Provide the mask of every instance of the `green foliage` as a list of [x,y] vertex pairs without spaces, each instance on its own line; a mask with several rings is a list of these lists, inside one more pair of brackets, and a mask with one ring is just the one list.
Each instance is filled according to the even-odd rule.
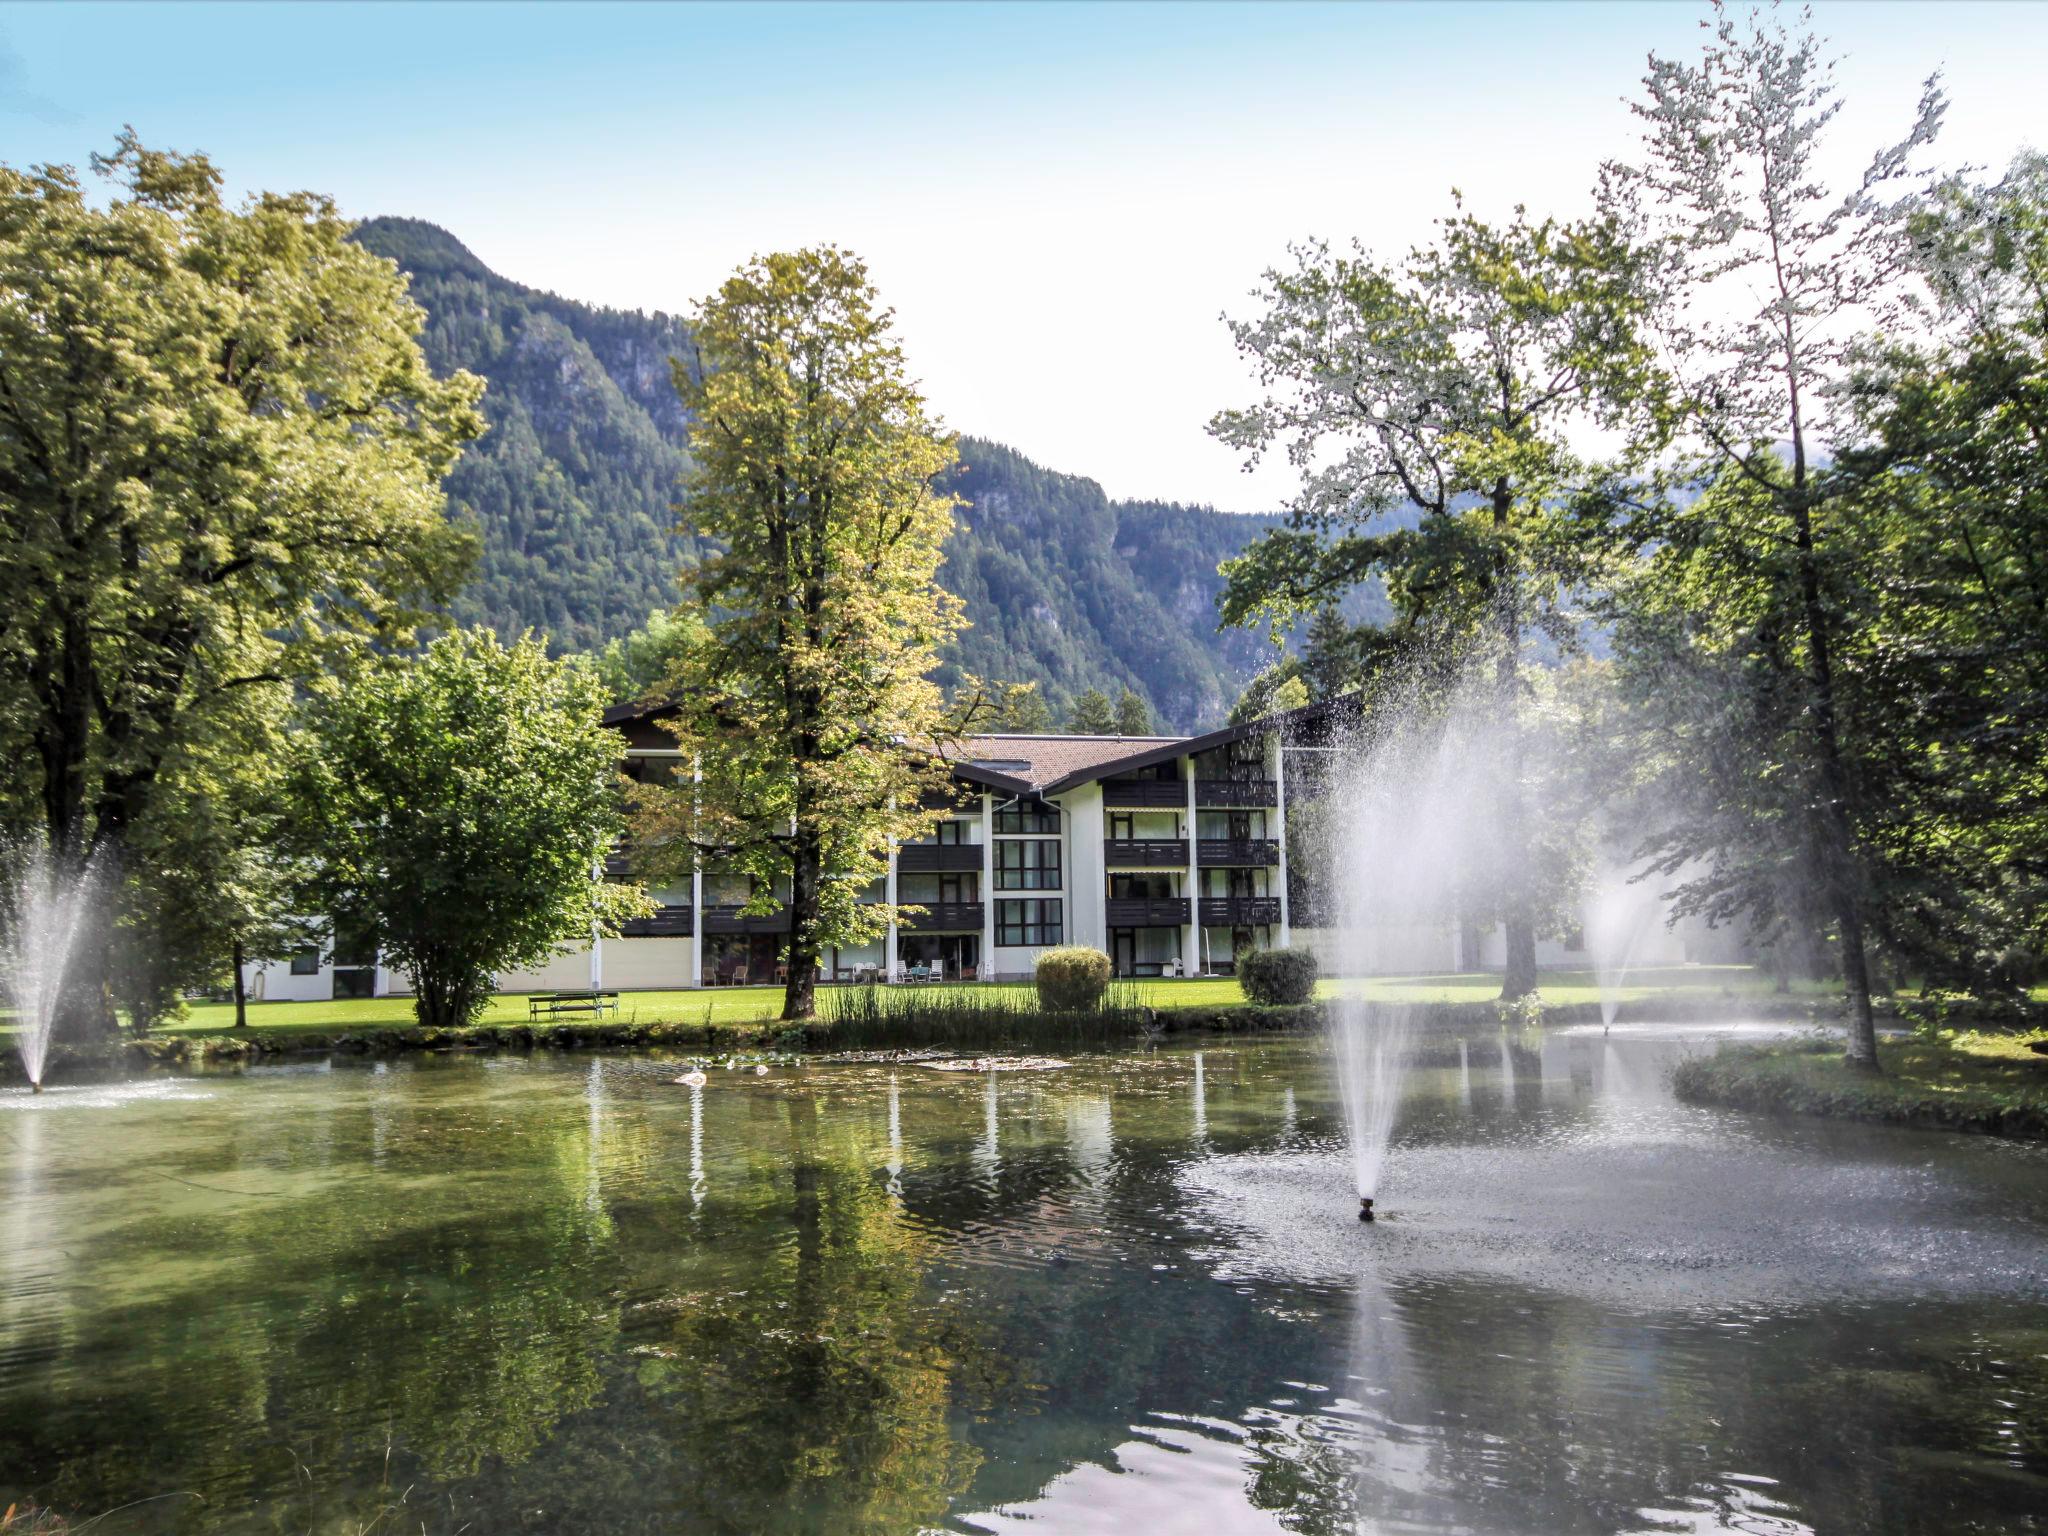
[[1090,1009],[1097,1005],[1110,984],[1111,960],[1101,951],[1087,946],[1061,946],[1045,950],[1038,955],[1034,968],[1034,979],[1040,1006],[1051,1012],[1069,1012]]
[[459,584],[471,544],[444,521],[440,479],[482,425],[475,408],[482,382],[464,373],[435,380],[417,344],[422,318],[393,272],[354,246],[332,202],[312,194],[260,195],[231,208],[207,159],[154,152],[127,135],[92,167],[108,186],[100,196],[66,167],[0,168],[0,636],[0,746],[9,761],[6,819],[41,822],[54,847],[111,849],[125,873],[119,920],[134,934],[120,986],[141,1020],[159,1014],[180,988],[225,972],[232,935],[255,933],[273,894],[262,848],[269,783],[291,697],[372,648],[407,645],[425,614]]
[[[1312,698],[1328,698],[1379,680],[1418,699],[1446,700],[1476,662],[1491,668],[1499,753],[1471,759],[1475,803],[1496,829],[1491,877],[1468,883],[1466,917],[1498,919],[1506,930],[1505,997],[1533,991],[1541,888],[1553,880],[1539,853],[1546,836],[1520,782],[1515,733],[1523,724],[1531,643],[1573,646],[1581,624],[1575,606],[1589,572],[1564,507],[1603,497],[1606,469],[1584,463],[1570,446],[1571,429],[1610,413],[1605,393],[1638,367],[1636,263],[1607,220],[1562,225],[1522,213],[1497,227],[1460,212],[1440,223],[1437,241],[1395,266],[1314,243],[1295,248],[1292,268],[1267,272],[1261,317],[1231,327],[1267,394],[1250,408],[1219,413],[1210,430],[1255,465],[1272,452],[1318,468],[1306,475],[1287,522],[1225,564],[1224,622],[1281,627],[1315,614],[1302,674]],[[1392,609],[1383,621],[1360,627],[1334,610],[1339,601],[1377,585]]]
[[[1646,718],[1678,728],[1661,736],[1648,724],[1674,813],[1647,848],[1664,874],[1681,875],[1680,906],[1821,936],[1835,945],[1853,1013],[1848,1052],[1865,1067],[1876,1066],[1869,936],[1889,904],[1885,822],[1909,781],[1885,744],[1885,587],[1914,568],[1906,550],[1890,550],[1858,469],[1821,451],[1849,444],[1856,426],[1848,381],[1860,335],[1882,325],[1898,298],[1908,250],[1891,197],[1910,191],[1915,154],[1935,136],[1944,104],[1932,80],[1904,137],[1880,148],[1847,196],[1823,177],[1817,152],[1838,105],[1817,37],[1768,13],[1719,13],[1695,59],[1652,58],[1639,163],[1607,167],[1601,188],[1608,215],[1649,259],[1645,332],[1655,343],[1656,366],[1604,375],[1600,387],[1630,426],[1636,456],[1676,467],[1589,520],[1596,541],[1620,540],[1634,566],[1618,583],[1625,670]],[[1892,695],[1909,715],[1918,700]]]
[[930,746],[956,734],[934,672],[938,649],[962,624],[959,601],[935,585],[954,502],[932,485],[953,462],[953,444],[913,386],[888,313],[857,258],[825,246],[749,262],[694,312],[692,360],[674,368],[697,455],[687,487],[688,516],[712,549],[682,576],[687,642],[669,683],[681,711],[671,727],[698,776],[640,790],[637,830],[652,869],[681,878],[698,850],[751,877],[762,902],[785,887],[791,922],[786,1018],[812,1015],[815,962],[824,945],[867,942],[884,932],[896,909],[861,902],[866,886],[885,875],[890,842],[920,836],[934,819],[921,803],[951,786],[948,768]]
[[1307,686],[1300,676],[1299,663],[1291,658],[1265,669],[1255,676],[1232,709],[1227,724],[1239,725],[1306,706],[1312,701]]
[[1235,967],[1237,977],[1248,999],[1257,1004],[1272,1006],[1302,1004],[1313,1000],[1319,969],[1315,952],[1305,948],[1252,950],[1240,956]]
[[1053,719],[1036,683],[997,683],[992,686],[992,715],[987,728],[996,731],[1015,734],[1045,734],[1053,731]]
[[294,832],[311,864],[308,908],[326,913],[337,931],[359,935],[413,979],[417,1020],[430,1027],[467,1024],[489,998],[493,973],[527,967],[649,908],[641,892],[592,878],[623,827],[615,785],[617,738],[599,723],[604,693],[585,670],[548,659],[536,638],[503,648],[488,631],[458,631],[436,640],[417,656],[368,667],[313,710],[293,774]]
[[1108,698],[1098,690],[1092,688],[1083,692],[1077,699],[1068,720],[1067,729],[1070,733],[1084,735],[1108,735],[1116,733],[1117,721],[1115,710]]
[[1127,688],[1119,698],[1116,706],[1115,729],[1118,734],[1129,736],[1143,736],[1151,733],[1151,722],[1149,712],[1142,698]]
[[648,615],[644,624],[608,642],[591,660],[595,674],[613,702],[646,701],[660,694],[670,683],[691,646],[702,641],[701,624],[693,613],[658,610]]

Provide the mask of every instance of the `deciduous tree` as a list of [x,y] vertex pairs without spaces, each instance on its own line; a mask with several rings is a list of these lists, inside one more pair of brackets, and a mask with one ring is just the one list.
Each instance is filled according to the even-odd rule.
[[[1384,582],[1393,621],[1358,636],[1354,656],[1362,673],[1396,658],[1405,667],[1477,655],[1491,672],[1504,765],[1520,760],[1512,742],[1525,701],[1525,646],[1538,633],[1568,644],[1577,632],[1570,601],[1577,552],[1559,530],[1559,505],[1598,480],[1569,445],[1570,430],[1606,410],[1602,381],[1638,368],[1633,264],[1606,221],[1564,225],[1523,215],[1493,225],[1461,211],[1442,223],[1437,242],[1395,265],[1314,243],[1295,248],[1293,267],[1267,273],[1260,317],[1231,326],[1267,394],[1257,405],[1218,414],[1210,430],[1253,462],[1281,452],[1302,477],[1288,523],[1225,565],[1224,622],[1286,624],[1369,582]],[[1480,788],[1498,826],[1497,914],[1508,936],[1503,996],[1516,999],[1534,990],[1539,877],[1529,864],[1537,841],[1522,785],[1512,774]]]
[[293,794],[295,839],[311,865],[306,901],[338,930],[359,935],[412,979],[420,1023],[449,1027],[470,1021],[487,1001],[494,972],[530,966],[650,908],[641,890],[597,878],[624,824],[618,785],[619,738],[600,723],[606,694],[585,667],[549,659],[535,637],[504,647],[487,631],[458,631],[436,640],[418,655],[370,664],[314,711],[296,756]]
[[717,547],[683,577],[683,612],[698,628],[672,680],[682,712],[671,728],[699,775],[642,792],[636,827],[650,870],[680,874],[701,854],[754,877],[757,911],[785,899],[791,920],[784,1018],[805,1020],[815,1013],[815,970],[823,945],[868,942],[886,930],[890,908],[860,898],[885,869],[890,841],[918,836],[935,816],[923,803],[950,783],[942,751],[961,724],[931,677],[939,648],[963,625],[959,603],[936,584],[954,500],[933,485],[954,463],[953,443],[920,397],[866,267],[850,254],[826,246],[752,260],[694,311],[693,354],[674,369],[691,421],[692,473],[685,487],[684,516]]
[[[1646,331],[1656,339],[1659,368],[1650,381],[1622,377],[1643,454],[1677,452],[1668,486],[1711,487],[1707,497],[1647,493],[1621,530],[1652,561],[1648,605],[1669,609],[1667,588],[1692,585],[1700,634],[1664,633],[1722,651],[1739,624],[1764,712],[1786,723],[1760,751],[1774,763],[1772,791],[1792,819],[1777,842],[1783,859],[1802,860],[1838,946],[1852,1017],[1849,1060],[1876,1069],[1867,940],[1874,866],[1862,836],[1840,653],[1873,572],[1857,558],[1859,477],[1829,457],[1850,429],[1839,396],[1857,338],[1885,318],[1910,254],[1901,211],[1909,204],[1917,152],[1935,136],[1944,104],[1932,80],[1903,138],[1877,151],[1846,193],[1827,185],[1816,154],[1839,107],[1818,38],[1759,11],[1742,20],[1721,7],[1697,60],[1652,57],[1637,112],[1646,129],[1640,161],[1605,168],[1602,203],[1656,272]],[[1662,841],[1666,864],[1704,863],[1725,883],[1749,857],[1719,832],[1745,819],[1733,805]],[[1780,875],[1723,889],[1723,904],[1764,903]]]

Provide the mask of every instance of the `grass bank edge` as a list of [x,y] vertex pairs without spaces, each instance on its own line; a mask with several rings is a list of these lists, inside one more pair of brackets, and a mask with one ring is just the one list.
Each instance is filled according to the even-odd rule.
[[1926,1031],[1880,1042],[1881,1077],[1852,1071],[1841,1061],[1838,1042],[1819,1036],[1764,1045],[1728,1045],[1713,1053],[1686,1058],[1672,1070],[1673,1089],[1683,1102],[1766,1113],[1852,1120],[2032,1139],[2048,1139],[2048,1058],[2028,1049],[2033,1041],[2048,1039],[2048,1029]]

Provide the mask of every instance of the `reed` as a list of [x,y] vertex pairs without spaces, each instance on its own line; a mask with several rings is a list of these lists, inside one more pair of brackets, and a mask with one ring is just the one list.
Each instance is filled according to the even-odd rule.
[[833,1047],[905,1046],[916,1047],[980,1047],[1107,1044],[1136,1038],[1154,1027],[1151,1010],[1144,1006],[1134,986],[1113,983],[1093,1008],[1074,1010],[1043,1010],[1032,986],[984,985],[972,987],[924,988],[875,985],[834,989],[824,997],[823,1013]]

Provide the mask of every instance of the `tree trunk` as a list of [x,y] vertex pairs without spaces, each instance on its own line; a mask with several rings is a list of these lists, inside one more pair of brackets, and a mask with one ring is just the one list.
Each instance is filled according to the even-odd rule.
[[1845,1058],[1851,1066],[1874,1073],[1879,1072],[1859,872],[1848,806],[1850,790],[1839,738],[1833,671],[1831,636],[1813,538],[1811,518],[1802,487],[1796,486],[1792,503],[1803,613],[1811,657],[1812,718],[1822,803],[1816,809],[1816,828],[1826,900],[1832,910],[1842,946],[1841,966],[1850,1012]]
[[232,990],[235,1012],[235,1029],[242,1029],[247,1027],[246,1010],[247,998],[244,978],[245,950],[242,938],[237,934],[232,947]]
[[790,916],[791,924],[782,1020],[794,1022],[810,1021],[816,1014],[817,933],[819,918],[822,855],[814,837],[799,833],[792,847]]
[[1507,543],[1512,507],[1511,487],[1501,479],[1492,491],[1493,529],[1497,541],[1494,572],[1494,597],[1499,617],[1498,650],[1495,665],[1497,752],[1497,835],[1501,852],[1502,888],[1500,892],[1505,944],[1502,1002],[1516,1002],[1538,991],[1526,817],[1520,790],[1519,691],[1519,604],[1515,573]]

